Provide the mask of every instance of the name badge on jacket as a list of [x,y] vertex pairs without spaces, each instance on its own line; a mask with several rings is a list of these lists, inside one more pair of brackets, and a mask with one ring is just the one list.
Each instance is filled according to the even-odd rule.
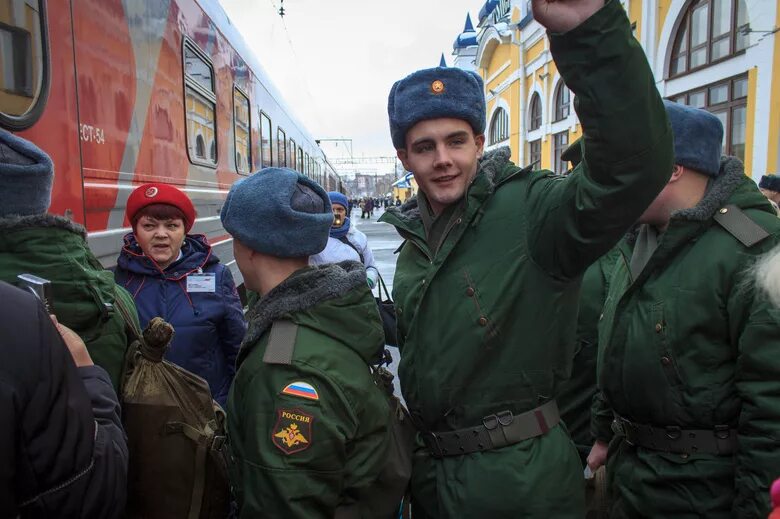
[[216,273],[199,273],[197,274],[190,274],[187,278],[187,292],[192,293],[214,293],[216,290]]

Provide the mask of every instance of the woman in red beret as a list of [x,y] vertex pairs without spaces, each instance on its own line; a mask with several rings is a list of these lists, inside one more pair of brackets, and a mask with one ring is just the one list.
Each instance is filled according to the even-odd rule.
[[153,183],[138,186],[128,198],[126,215],[134,231],[124,236],[125,243],[118,260],[114,278],[134,296],[142,328],[153,318],[159,316],[173,325],[176,331],[173,342],[166,353],[166,359],[205,379],[209,384],[214,399],[224,407],[235,372],[235,360],[246,329],[242,308],[230,270],[220,263],[204,236],[188,234],[195,222],[196,212],[191,200],[180,190],[167,184]]

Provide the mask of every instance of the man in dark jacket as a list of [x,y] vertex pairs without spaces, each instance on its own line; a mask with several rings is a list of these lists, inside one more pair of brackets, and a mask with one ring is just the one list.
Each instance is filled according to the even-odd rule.
[[403,492],[385,485],[380,477],[391,453],[390,428],[391,411],[385,395],[375,383],[369,366],[379,362],[384,344],[381,322],[361,264],[353,261],[310,268],[309,257],[325,248],[333,218],[327,193],[312,180],[289,169],[268,168],[233,185],[220,213],[224,227],[233,236],[235,257],[248,289],[261,294],[247,314],[249,326],[238,360],[238,371],[228,399],[228,431],[233,458],[231,478],[242,518],[266,517],[300,519],[364,518],[385,519],[396,518]]
[[118,400],[106,371],[93,364],[82,340],[72,331],[59,324],[61,337],[42,305],[33,295],[0,281],[0,334],[3,346],[3,361],[0,365],[0,470],[0,517],[112,519],[121,515],[125,502],[128,453],[125,436],[121,425]]
[[588,461],[594,468],[605,461],[608,440],[617,433],[609,445],[608,478],[614,494],[610,518],[652,517],[765,518],[769,511],[769,486],[780,471],[780,313],[764,292],[756,289],[752,270],[756,260],[780,242],[780,220],[735,157],[720,157],[723,129],[718,117],[704,111],[667,102],[675,143],[675,164],[670,181],[640,219],[638,233],[621,244],[599,330],[598,384],[603,396],[594,418],[595,445]]
[[572,2],[533,0],[534,15],[548,30],[550,48],[560,74],[577,97],[575,104],[584,132],[584,160],[570,176],[562,177],[515,167],[506,148],[483,155],[485,120],[484,86],[478,75],[445,67],[419,71],[394,84],[388,103],[392,140],[403,166],[414,174],[420,193],[416,200],[389,210],[381,219],[394,225],[406,241],[399,254],[394,284],[401,359],[399,370],[404,397],[417,420],[425,446],[417,452],[412,480],[413,514],[418,519],[453,517],[485,517],[580,518],[584,517],[584,484],[580,459],[561,421],[555,400],[561,383],[569,378],[574,354],[577,307],[581,277],[588,266],[611,249],[661,190],[672,168],[671,137],[668,122],[647,61],[631,30],[626,14],[617,0]]

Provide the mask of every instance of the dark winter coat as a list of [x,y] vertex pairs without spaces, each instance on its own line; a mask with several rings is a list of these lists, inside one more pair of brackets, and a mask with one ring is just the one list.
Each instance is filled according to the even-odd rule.
[[[350,506],[356,509],[357,517],[379,519],[396,515],[381,515],[365,497],[378,490],[376,481],[388,453],[390,410],[385,396],[374,382],[369,366],[379,360],[385,342],[375,301],[365,281],[365,272],[358,261],[304,268],[295,273],[255,303],[248,313],[249,327],[239,359],[239,368],[228,403],[228,432],[233,455],[232,478],[242,518],[268,517],[298,519],[332,519],[337,508]],[[273,322],[280,319],[290,320],[298,326],[293,357],[290,364],[272,364],[263,362]],[[316,397],[304,397],[284,391],[290,383],[307,384],[316,392]],[[286,444],[281,437],[293,424],[301,435]]]
[[[780,242],[780,221],[751,178],[746,177],[738,159],[728,158],[721,163],[721,173],[697,207],[673,213],[669,228],[660,236],[659,245],[640,274],[633,280],[630,267],[631,249],[625,242],[613,273],[599,333],[598,384],[613,412],[638,424],[714,430],[715,426],[725,425],[736,431],[738,446],[736,454],[720,456],[706,453],[675,454],[630,446],[619,436],[609,446],[608,473],[615,492],[613,517],[724,517],[755,518],[766,517],[769,511],[769,486],[780,472],[780,310],[753,286],[751,267],[757,258]],[[771,236],[748,248],[712,218],[727,204],[735,204]],[[600,437],[608,436],[608,422],[602,424]]]
[[[550,34],[550,47],[561,75],[576,96],[575,106],[585,132],[584,161],[566,178],[513,166],[506,149],[486,154],[466,195],[462,215],[446,230],[437,254],[429,246],[416,203],[389,209],[381,219],[395,226],[405,241],[398,257],[394,285],[401,359],[399,371],[403,393],[411,412],[430,431],[454,430],[481,424],[484,416],[507,410],[518,415],[556,398],[561,383],[569,378],[575,346],[575,328],[581,278],[587,267],[612,248],[662,189],[672,171],[672,137],[664,108],[642,49],[634,39],[621,3],[613,0],[584,23],[564,35]],[[415,517],[487,517],[582,518],[584,514],[584,485],[579,457],[564,427],[555,426],[546,434],[499,449],[438,459],[422,452],[415,460],[412,488]]]
[[116,390],[119,386],[119,381],[126,350],[129,343],[124,320],[116,307],[119,298],[135,318],[133,299],[121,287],[117,287],[111,272],[104,269],[88,247],[86,230],[80,225],[66,218],[56,215],[45,214],[25,217],[11,216],[0,219],[0,281],[17,284],[17,275],[24,273],[33,274],[51,281],[53,294],[53,309],[59,321],[76,332],[84,341],[94,363],[107,371]]
[[[115,273],[117,283],[125,287],[135,300],[141,324],[144,328],[150,319],[160,316],[175,327],[175,336],[164,358],[205,379],[208,383],[214,398],[221,406],[225,405],[229,388],[235,374],[235,360],[246,329],[242,307],[231,273],[213,253],[204,235],[188,235],[182,248],[182,258],[161,271],[155,263],[143,254],[134,236],[131,232],[125,238],[125,244],[119,257]],[[187,276],[199,273],[215,273],[215,292],[187,293]]]
[[0,517],[83,519],[120,517],[125,502],[128,454],[125,437],[121,424],[118,400],[106,372],[98,366],[76,368],[70,353],[40,302],[33,295],[0,282],[0,334],[4,359],[0,363],[0,490]]

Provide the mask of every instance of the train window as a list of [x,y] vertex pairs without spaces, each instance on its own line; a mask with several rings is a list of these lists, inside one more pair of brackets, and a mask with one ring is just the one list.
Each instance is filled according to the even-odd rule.
[[290,139],[289,144],[289,167],[294,170],[298,168],[296,168],[296,143],[294,139]]
[[310,176],[310,159],[308,153],[305,153],[304,165],[304,169],[303,174],[307,176]]
[[264,112],[260,112],[261,152],[261,167],[263,168],[272,166],[272,156],[271,133],[272,123],[269,117]]
[[303,147],[298,147],[297,152],[297,170],[302,173],[303,173],[304,167]]
[[213,68],[207,56],[190,41],[184,40],[183,52],[184,60],[185,92],[185,101],[187,132],[188,151],[191,162],[211,167],[215,167],[217,163],[216,101],[213,79]]
[[278,127],[277,136],[277,158],[278,166],[282,167],[287,165],[286,142],[286,135],[285,131]]
[[235,157],[236,171],[243,174],[248,174],[252,168],[251,149],[250,102],[246,95],[236,87],[234,90],[234,127]]
[[49,83],[49,73],[48,38],[46,18],[46,2],[41,0],[28,0],[21,2],[5,2],[6,7],[0,9],[0,125],[13,130],[20,130],[28,127],[35,123],[43,111],[48,93]]

